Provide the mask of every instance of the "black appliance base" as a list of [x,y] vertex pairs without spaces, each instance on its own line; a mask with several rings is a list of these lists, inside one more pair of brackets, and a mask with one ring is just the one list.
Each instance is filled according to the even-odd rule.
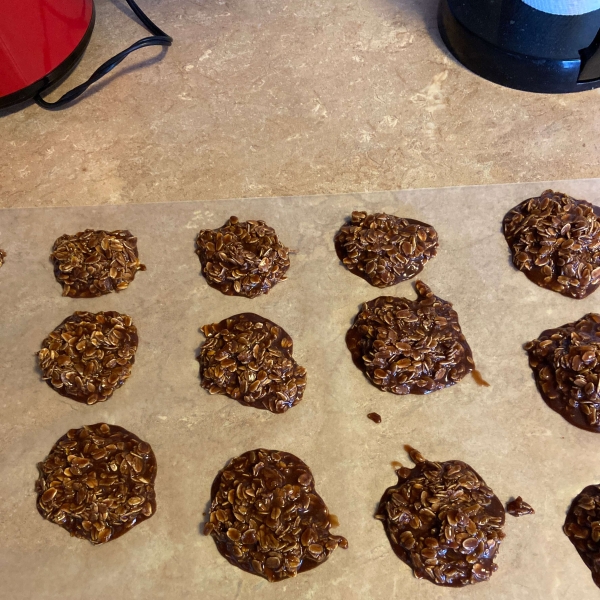
[[474,73],[497,84],[520,90],[541,93],[568,93],[588,90],[600,87],[600,78],[589,81],[578,81],[581,68],[581,60],[577,59],[568,60],[550,59],[543,59],[509,51],[494,45],[478,36],[462,24],[453,14],[447,0],[441,0],[438,15],[438,25],[443,41],[454,56],[466,67]]

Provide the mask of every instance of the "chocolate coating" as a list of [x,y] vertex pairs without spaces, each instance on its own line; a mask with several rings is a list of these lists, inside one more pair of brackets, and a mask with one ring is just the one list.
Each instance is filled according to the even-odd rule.
[[565,534],[577,550],[584,563],[590,570],[595,584],[600,588],[600,485],[590,485],[583,489],[579,495],[575,497],[569,509],[563,528]]
[[62,322],[42,343],[42,348],[37,354],[43,378],[49,386],[60,394],[82,403],[91,404],[105,401],[130,377],[138,342],[137,330],[130,317],[113,311],[95,313],[77,311]]
[[503,221],[503,231],[512,254],[514,265],[537,285],[576,299],[584,298],[596,290],[600,284],[600,209],[586,201],[574,199],[563,193],[547,190],[540,196],[525,200],[506,214]]
[[228,318],[216,324],[206,325],[202,328],[207,339],[199,354],[201,385],[212,394],[225,394],[244,405],[281,413],[296,405],[302,399],[306,384],[306,370],[293,359],[293,340],[283,329],[271,321],[253,313],[242,313]]
[[354,211],[349,221],[343,225],[335,237],[335,246],[338,257],[350,272],[364,279],[372,285],[381,288],[390,286],[413,277],[422,271],[425,264],[432,258],[436,256],[438,244],[438,235],[433,227],[420,221],[379,213],[369,215],[365,212]]
[[240,223],[237,217],[232,216],[223,227],[213,230],[200,230],[196,242],[196,252],[200,258],[203,274],[209,285],[227,295],[238,295],[251,298],[268,293],[273,286],[286,279],[285,274],[290,266],[289,249],[280,242],[274,229],[268,226],[264,221],[254,220]]
[[504,535],[502,528],[505,518],[505,512],[501,503],[484,481],[470,466],[461,461],[432,462],[426,460],[414,449],[406,447],[416,465],[413,469],[402,467],[397,470],[398,483],[386,490],[380,502],[375,518],[382,521],[391,546],[398,557],[412,568],[416,578],[426,578],[438,585],[459,587],[487,580],[497,569],[494,560]]
[[232,564],[247,572],[263,577],[272,582],[286,579],[318,566],[327,560],[336,547],[347,548],[347,539],[329,533],[332,522],[326,505],[315,489],[314,479],[307,465],[293,454],[279,451],[257,449],[232,459],[216,477],[212,486],[210,515],[203,532],[212,536],[220,553]]
[[577,321],[554,329],[545,330],[538,338],[523,345],[529,355],[529,363],[534,375],[538,389],[546,404],[570,423],[582,429],[594,432],[600,432],[600,401],[598,397],[598,386],[600,374],[600,314],[589,313]]
[[457,314],[450,303],[433,295],[429,287],[418,280],[415,285],[418,296],[417,301],[388,296],[383,296],[364,304],[347,334],[346,342],[356,366],[363,371],[368,379],[380,389],[398,394],[426,394],[453,385],[475,368],[470,348],[459,326]]
[[137,271],[145,271],[147,267],[139,262],[137,239],[127,230],[108,231],[88,229],[73,235],[65,234],[56,240],[50,257],[54,264],[54,271],[57,281],[63,285],[63,296],[78,298],[87,298],[96,297],[126,289],[134,279]]
[[44,461],[38,464],[39,476],[36,485],[38,510],[44,518],[63,527],[73,536],[87,540],[94,544],[102,544],[121,536],[138,524],[152,516],[156,510],[154,484],[157,468],[155,456],[150,445],[122,427],[98,423],[69,431],[57,441]]

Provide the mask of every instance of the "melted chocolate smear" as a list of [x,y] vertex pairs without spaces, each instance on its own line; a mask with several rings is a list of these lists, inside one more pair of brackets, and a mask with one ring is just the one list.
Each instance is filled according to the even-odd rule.
[[375,518],[382,521],[391,546],[398,557],[412,568],[416,578],[426,578],[438,585],[460,587],[488,580],[497,569],[494,560],[504,535],[502,528],[506,514],[501,503],[481,477],[465,462],[453,460],[440,463],[428,461],[417,451],[407,445],[411,458],[417,465],[412,469],[402,467],[397,470],[398,483],[386,490],[380,502]]
[[486,387],[490,387],[490,384],[485,380],[483,378],[480,372],[476,369],[474,369],[471,373],[472,376],[476,383],[480,386]]
[[508,503],[506,507],[506,511],[512,516],[517,517],[535,513],[534,509],[526,502],[521,498],[523,497],[519,496]]
[[381,417],[378,413],[374,412],[372,412],[367,414],[367,417],[374,422],[378,424],[379,424],[382,422],[382,418]]

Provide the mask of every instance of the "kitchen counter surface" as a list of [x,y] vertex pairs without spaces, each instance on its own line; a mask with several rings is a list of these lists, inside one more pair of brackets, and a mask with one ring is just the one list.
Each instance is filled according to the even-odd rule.
[[[600,90],[565,96],[541,96],[502,88],[476,77],[456,62],[442,45],[436,26],[437,0],[306,0],[288,4],[274,0],[260,2],[184,0],[142,0],[143,8],[176,42],[163,56],[158,49],[146,49],[128,58],[108,79],[73,107],[57,112],[46,112],[32,104],[20,110],[0,112],[0,207],[102,204],[320,194],[594,177],[599,175]],[[103,61],[145,34],[123,1],[96,0],[97,21],[90,45],[78,68],[51,98],[82,82]]]

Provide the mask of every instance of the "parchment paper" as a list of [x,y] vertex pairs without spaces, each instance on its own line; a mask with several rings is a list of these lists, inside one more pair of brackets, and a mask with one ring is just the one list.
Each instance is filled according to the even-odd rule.
[[[512,267],[501,231],[502,215],[515,204],[550,187],[600,204],[600,180],[315,197],[0,211],[0,246],[9,252],[0,279],[0,596],[9,599],[227,599],[319,598],[328,600],[409,598],[420,599],[566,599],[600,597],[587,569],[561,530],[566,511],[573,497],[586,485],[600,482],[600,436],[573,427],[545,405],[535,388],[522,344],[548,329],[600,310],[600,291],[581,302],[538,288]],[[343,338],[361,303],[383,294],[414,297],[413,283],[405,282],[381,292],[342,268],[335,254],[332,236],[353,209],[388,212],[434,224],[440,235],[439,255],[425,267],[421,277],[437,295],[453,303],[479,369],[492,387],[482,388],[469,376],[454,387],[426,396],[400,397],[377,390],[353,365]],[[516,519],[507,515],[506,534],[497,562],[500,568],[490,581],[461,590],[441,588],[414,578],[410,569],[395,557],[373,510],[386,487],[397,482],[390,461],[410,463],[402,446],[409,443],[433,460],[461,459],[472,465],[503,501],[519,494],[536,509],[536,515]],[[231,457],[260,446],[294,452],[312,468],[318,490],[341,523],[336,531],[349,539],[349,550],[336,550],[324,566],[276,585],[232,567],[200,532],[214,476]],[[123,426],[152,444],[158,460],[157,492],[158,508],[154,517],[100,548],[69,536],[63,529],[42,519],[35,507],[36,464],[67,429],[103,421]],[[200,386],[195,356],[204,339],[198,327],[243,311],[254,311],[280,324],[294,339],[295,358],[308,369],[308,383],[303,402],[281,416],[249,408],[225,397],[208,395]],[[132,315],[141,339],[132,377],[108,402],[89,407],[59,396],[39,378],[35,354],[45,336],[74,310],[117,310]],[[297,253],[292,256],[288,279],[259,299],[226,297],[206,285],[193,247],[198,229],[219,227],[233,213],[241,219],[265,219]],[[126,291],[96,299],[63,299],[48,257],[56,237],[88,228],[128,228],[138,237],[141,260],[148,266]],[[371,410],[383,416],[380,426],[366,419]]]

